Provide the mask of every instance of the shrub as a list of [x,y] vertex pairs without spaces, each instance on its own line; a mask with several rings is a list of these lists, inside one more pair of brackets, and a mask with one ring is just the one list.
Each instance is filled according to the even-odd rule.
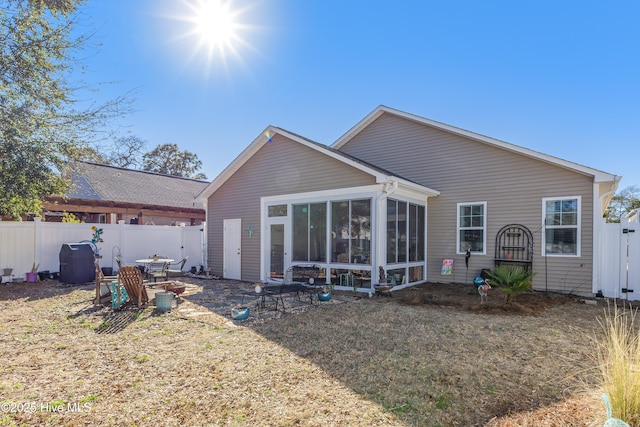
[[526,271],[525,269],[519,266],[501,265],[494,268],[489,274],[490,277],[489,284],[500,288],[504,294],[505,300],[508,304],[514,302],[517,296],[522,293],[531,289],[532,285],[532,279],[535,273]]
[[636,320],[637,308],[620,309],[615,305],[613,310],[609,308],[605,310],[604,320],[600,322],[604,333],[596,338],[598,351],[598,363],[604,392],[609,396],[613,417],[621,419],[633,426],[640,426],[640,334]]

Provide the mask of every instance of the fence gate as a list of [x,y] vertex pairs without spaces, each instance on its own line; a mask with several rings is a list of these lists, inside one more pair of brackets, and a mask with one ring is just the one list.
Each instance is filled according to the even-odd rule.
[[606,224],[605,231],[602,241],[602,251],[603,261],[601,265],[602,276],[600,281],[602,293],[604,297],[631,300],[640,300],[640,225],[636,217],[632,219],[622,218],[620,224]]

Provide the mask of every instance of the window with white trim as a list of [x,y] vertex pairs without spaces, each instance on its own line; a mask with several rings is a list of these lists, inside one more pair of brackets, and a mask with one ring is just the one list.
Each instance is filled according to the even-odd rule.
[[544,240],[543,245],[543,255],[552,255],[579,256],[580,240],[580,216],[581,200],[579,196],[576,197],[550,198],[543,198],[543,223],[545,231],[543,235]]
[[484,254],[486,246],[486,202],[477,202],[475,203],[458,203],[457,208],[457,242],[458,254],[466,253],[468,248],[472,253]]

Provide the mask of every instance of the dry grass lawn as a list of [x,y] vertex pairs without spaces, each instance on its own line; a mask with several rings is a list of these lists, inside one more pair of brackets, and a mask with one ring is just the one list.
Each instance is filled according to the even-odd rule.
[[[490,296],[489,306],[479,306],[479,297],[465,288],[447,287],[457,299],[438,301],[427,285],[399,293],[392,298],[365,298],[342,304],[316,305],[303,312],[296,312],[266,321],[235,323],[186,298],[177,310],[162,314],[150,307],[142,310],[128,309],[114,315],[109,308],[94,308],[92,286],[70,287],[50,282],[33,284],[0,284],[0,425],[241,426],[601,426],[606,415],[597,388],[592,337],[599,328],[597,320],[604,309],[567,299],[543,300],[544,309],[522,309],[519,315],[501,310],[497,291]],[[220,285],[214,281],[203,284],[202,294]]]

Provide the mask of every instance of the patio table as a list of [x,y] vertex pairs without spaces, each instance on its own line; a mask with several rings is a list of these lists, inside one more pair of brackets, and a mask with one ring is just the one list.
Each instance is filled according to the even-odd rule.
[[273,292],[269,290],[264,287],[263,286],[260,293],[254,291],[250,292],[248,291],[242,293],[242,304],[244,305],[245,298],[256,298],[255,305],[257,309],[265,309],[267,302],[267,296],[275,305],[274,311],[278,311],[278,300],[280,300],[280,304],[284,312],[285,309],[284,302],[281,295]]
[[164,258],[156,258],[158,259],[150,258],[145,259],[137,259],[135,263],[144,264],[144,269],[143,273],[148,279],[153,277],[155,282],[157,277],[160,277],[160,274],[153,274],[161,272],[160,270],[156,271],[150,271],[151,264],[164,264],[162,271],[162,275],[164,278],[164,272],[168,267],[169,263],[174,262],[174,259]]
[[163,262],[166,263],[170,263],[175,261],[174,259],[164,258],[152,259],[154,258],[150,258],[146,259],[139,259],[134,261],[137,263],[144,264],[148,264],[157,262],[159,263]]

